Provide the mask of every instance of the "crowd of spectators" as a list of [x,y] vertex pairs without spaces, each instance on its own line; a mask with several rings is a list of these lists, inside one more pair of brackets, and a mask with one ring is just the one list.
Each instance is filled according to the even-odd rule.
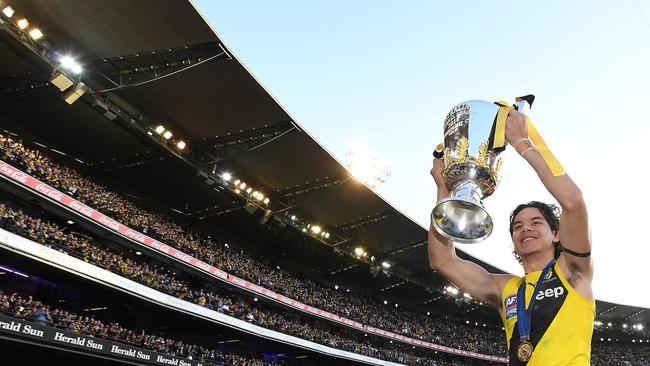
[[187,344],[182,341],[167,338],[146,332],[142,330],[137,331],[124,328],[117,322],[103,322],[91,316],[78,315],[71,311],[51,307],[29,296],[21,296],[17,293],[7,294],[0,290],[0,313],[10,316],[33,321],[38,324],[51,326],[72,331],[76,333],[97,337],[113,341],[132,345],[173,356],[180,356],[204,362],[232,365],[251,366],[261,366],[283,364],[276,361],[266,360],[261,357],[254,358],[230,353],[225,353],[215,349],[193,344]]
[[[52,222],[27,215],[21,210],[0,202],[0,227],[54,249],[58,250],[176,297],[199,305],[249,322],[261,326],[332,347],[372,357],[414,365],[445,365],[442,360],[426,359],[396,349],[396,347],[376,347],[368,341],[358,341],[350,333],[333,331],[333,329],[320,329],[309,322],[294,319],[280,312],[253,302],[237,301],[236,295],[223,288],[205,284],[198,287],[171,271],[148,264],[144,257],[129,258],[113,249],[97,244],[89,233],[69,232]],[[34,312],[34,321],[50,323],[52,319],[47,314],[47,308],[40,309],[39,317]]]
[[[386,306],[381,300],[353,291],[338,291],[330,286],[304,278],[214,240],[208,236],[179,225],[163,214],[140,207],[124,197],[84,177],[72,169],[53,162],[39,151],[27,148],[19,141],[0,135],[0,158],[5,161],[129,226],[230,273],[299,301],[365,324],[456,348],[488,354],[502,356],[506,354],[503,333],[497,329],[474,327],[438,317],[425,317],[409,309]],[[35,222],[25,231],[29,237],[44,244],[48,241],[38,231],[59,242],[71,243],[68,248],[84,255],[88,260],[168,293],[259,324],[331,346],[377,357],[412,364],[423,364],[424,360],[397,350],[378,349],[370,344],[335,335],[287,318],[282,314],[262,311],[254,307],[242,307],[226,297],[220,297],[204,289],[202,293],[145,264],[137,267],[132,259],[122,258],[117,253],[101,254],[89,249],[89,240],[49,228]],[[638,347],[633,353],[621,345],[595,346],[592,360],[594,365],[638,365],[639,360],[648,360],[648,348]]]
[[650,365],[650,345],[647,343],[632,343],[628,340],[624,342],[610,342],[612,341],[600,342],[595,340],[592,349],[592,366],[629,366]]
[[22,170],[131,227],[230,273],[304,303],[374,327],[452,347],[485,354],[506,356],[503,334],[497,329],[480,329],[437,317],[425,317],[408,309],[385,306],[383,301],[355,291],[346,292],[338,291],[330,286],[317,283],[307,278],[300,278],[285,270],[217,242],[208,236],[183,227],[164,215],[143,208],[107,188],[91,181],[72,169],[53,162],[38,150],[25,147],[22,143],[0,134],[0,158]]

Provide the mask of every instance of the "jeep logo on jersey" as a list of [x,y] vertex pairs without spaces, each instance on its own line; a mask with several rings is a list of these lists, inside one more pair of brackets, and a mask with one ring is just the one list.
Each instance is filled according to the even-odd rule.
[[558,298],[565,294],[565,289],[562,287],[554,287],[556,288],[545,289],[547,290],[540,291],[537,293],[536,300],[542,300],[545,298],[551,298],[549,297]]

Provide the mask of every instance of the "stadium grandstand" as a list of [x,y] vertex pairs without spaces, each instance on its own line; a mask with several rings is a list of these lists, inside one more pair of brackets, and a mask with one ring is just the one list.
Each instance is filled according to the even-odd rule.
[[[429,268],[426,258],[427,231],[354,178],[263,88],[189,1],[3,0],[0,26],[0,348],[4,364],[120,365],[496,365],[509,363],[499,313],[454,287]],[[643,308],[597,301],[592,365],[648,365],[650,361],[650,314]],[[458,250],[458,255],[496,273],[501,271]]]

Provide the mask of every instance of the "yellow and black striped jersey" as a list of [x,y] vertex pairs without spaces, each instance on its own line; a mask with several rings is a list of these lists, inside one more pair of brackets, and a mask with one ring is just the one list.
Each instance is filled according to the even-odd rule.
[[[551,270],[547,273],[539,291],[534,295],[535,286],[542,272],[538,271],[527,274],[524,278],[513,276],[506,285],[502,293],[500,314],[505,328],[510,361],[509,365],[546,366],[590,366],[591,341],[595,316],[595,301],[586,298],[574,290],[561,271],[559,264],[555,263]],[[526,302],[527,308],[533,295],[537,298],[532,313],[530,341],[534,347],[534,352],[526,364],[518,359],[516,354],[519,343],[519,332],[517,326],[517,290],[524,279],[526,283]]]

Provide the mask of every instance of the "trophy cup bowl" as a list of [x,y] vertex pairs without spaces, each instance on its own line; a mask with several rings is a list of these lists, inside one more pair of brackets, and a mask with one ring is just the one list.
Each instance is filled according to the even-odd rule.
[[468,244],[481,242],[489,236],[493,229],[493,220],[483,206],[482,200],[492,194],[497,186],[502,159],[498,156],[500,152],[489,148],[491,139],[493,139],[495,122],[500,106],[487,101],[473,100],[460,103],[451,110],[444,121],[444,178],[451,191],[451,195],[437,203],[431,215],[433,225],[437,232],[451,241]]

